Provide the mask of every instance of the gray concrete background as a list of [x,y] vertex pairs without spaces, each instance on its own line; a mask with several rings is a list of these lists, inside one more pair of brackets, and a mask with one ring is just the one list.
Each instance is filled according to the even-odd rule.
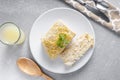
[[[20,71],[16,65],[16,60],[20,57],[22,56],[23,57],[33,58],[30,51],[28,41],[29,33],[33,23],[39,15],[40,15],[44,12],[50,9],[58,7],[69,7],[60,1],[62,0],[0,0],[0,24],[1,24],[8,21],[13,22],[20,26],[24,31],[27,37],[25,43],[22,45],[14,47],[6,46],[0,43],[0,80],[42,80],[42,78],[38,77],[32,77],[25,74]],[[90,21],[92,24],[95,31],[96,39],[96,47],[93,55],[89,62],[82,68],[79,70],[73,73],[67,74],[66,75],[56,74],[49,72],[43,69],[43,71],[47,74],[51,76],[56,80],[120,80],[120,37],[115,34],[109,30],[105,28],[90,20]],[[107,0],[109,1],[115,5],[120,8],[120,0]]]

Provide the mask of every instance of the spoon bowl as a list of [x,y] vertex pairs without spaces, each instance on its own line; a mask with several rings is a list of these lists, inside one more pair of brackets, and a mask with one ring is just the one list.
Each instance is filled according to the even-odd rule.
[[18,59],[17,62],[18,67],[22,70],[20,71],[24,71],[23,72],[32,76],[41,76],[47,80],[54,80],[52,78],[43,73],[36,63],[30,59],[22,57]]

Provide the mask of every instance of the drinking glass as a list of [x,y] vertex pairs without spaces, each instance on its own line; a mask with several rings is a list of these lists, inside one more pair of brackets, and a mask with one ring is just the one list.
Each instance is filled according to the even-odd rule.
[[14,23],[10,22],[5,22],[7,23],[3,23],[0,27],[0,41],[4,44],[11,45],[15,45],[22,44],[23,43],[25,39],[25,35],[23,31]]

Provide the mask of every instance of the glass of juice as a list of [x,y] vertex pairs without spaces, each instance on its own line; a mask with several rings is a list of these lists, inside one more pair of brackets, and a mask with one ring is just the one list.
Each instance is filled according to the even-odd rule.
[[3,44],[12,45],[22,44],[23,43],[25,39],[25,35],[23,31],[15,24],[11,22],[5,22],[7,23],[3,23],[0,27],[0,40]]

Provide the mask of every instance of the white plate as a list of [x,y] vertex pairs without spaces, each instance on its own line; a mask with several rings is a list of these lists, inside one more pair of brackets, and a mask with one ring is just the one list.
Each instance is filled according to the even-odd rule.
[[77,63],[71,67],[66,67],[62,61],[62,60],[58,58],[54,60],[51,60],[45,52],[41,43],[41,38],[40,40],[41,36],[42,36],[48,31],[51,26],[55,22],[60,19],[64,21],[63,22],[73,31],[76,32],[77,36],[82,34],[86,32],[87,32],[93,36],[95,39],[94,31],[90,23],[83,15],[76,11],[72,9],[66,8],[54,8],[56,9],[52,9],[44,13],[40,16],[38,18],[34,23],[30,33],[30,38],[29,42],[31,51],[34,58],[40,66],[44,68],[49,71],[56,73],[60,73],[62,74],[69,73],[75,71],[79,69],[86,64],[92,55],[93,53],[94,47],[87,52],[78,62],[77,60]]

